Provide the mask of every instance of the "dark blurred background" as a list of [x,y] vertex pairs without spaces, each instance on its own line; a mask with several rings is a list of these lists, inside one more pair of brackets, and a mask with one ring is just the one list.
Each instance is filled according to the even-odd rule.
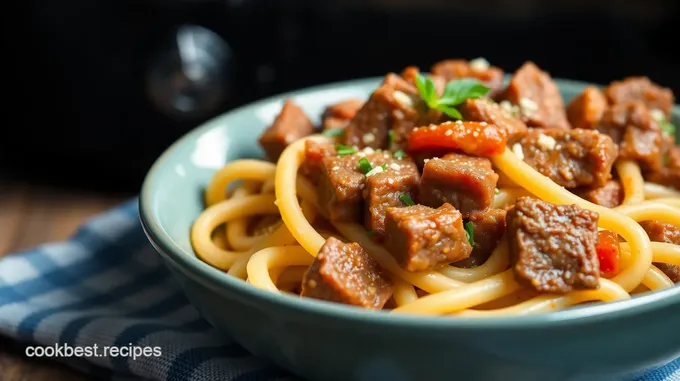
[[529,58],[555,76],[605,83],[629,75],[646,75],[680,94],[680,50],[676,47],[680,17],[679,0],[474,0],[122,0],[27,0],[13,4],[17,11],[4,12],[3,65],[9,65],[3,91],[12,98],[5,106],[0,156],[3,173],[45,182],[120,191],[135,191],[152,162],[173,140],[210,117],[258,98],[319,83],[379,75],[414,64],[426,69],[435,61],[445,58],[484,58],[510,72]]

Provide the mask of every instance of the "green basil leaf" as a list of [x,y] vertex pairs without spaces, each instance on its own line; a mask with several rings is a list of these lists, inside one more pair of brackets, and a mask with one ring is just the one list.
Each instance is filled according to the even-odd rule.
[[438,110],[443,112],[450,117],[458,120],[462,120],[462,116],[458,110],[452,107],[451,107],[439,104],[437,108]]
[[434,108],[437,103],[437,97],[436,90],[434,84],[432,80],[420,74],[416,74],[416,86],[421,97],[430,108]]
[[470,78],[464,78],[462,79],[454,80],[447,83],[442,97],[438,101],[438,103],[450,106],[456,106],[468,99],[473,99],[482,97],[488,93],[490,89],[477,80]]

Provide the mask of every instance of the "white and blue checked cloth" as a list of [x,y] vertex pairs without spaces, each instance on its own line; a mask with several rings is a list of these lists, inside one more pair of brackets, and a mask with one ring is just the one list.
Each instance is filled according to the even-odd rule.
[[[134,200],[89,221],[68,241],[45,245],[0,260],[0,333],[31,345],[53,346],[57,343],[73,347],[112,346],[161,347],[162,356],[132,358],[118,357],[60,358],[64,362],[91,375],[111,379],[125,379],[139,377],[157,380],[180,381],[267,381],[294,380],[289,374],[265,360],[254,357],[236,344],[223,338],[207,323],[189,303],[145,238],[138,220],[138,203]],[[680,381],[680,358],[670,364],[645,375],[639,381]]]

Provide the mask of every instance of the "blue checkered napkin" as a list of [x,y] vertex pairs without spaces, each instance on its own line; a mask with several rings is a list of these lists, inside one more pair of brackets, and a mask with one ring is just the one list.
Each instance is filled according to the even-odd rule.
[[[53,346],[57,343],[75,348],[114,346],[160,347],[161,357],[140,357],[136,359],[121,357],[81,357],[59,358],[63,362],[96,376],[126,379],[134,376],[157,380],[187,381],[259,381],[294,380],[288,374],[264,360],[253,357],[236,344],[220,337],[199,315],[183,295],[145,238],[138,221],[137,201],[135,200],[93,219],[81,228],[73,238],[65,242],[46,245],[0,260],[0,333],[30,344]],[[680,381],[680,359],[645,376],[639,381]]]
[[265,381],[285,379],[288,374],[264,360],[253,357],[236,344],[222,339],[189,303],[145,238],[138,220],[138,209],[136,200],[93,219],[81,228],[72,239],[65,242],[46,245],[0,260],[0,334],[12,337],[24,342],[48,346],[57,343],[83,347],[97,345],[100,349],[104,346],[119,346],[160,347],[162,357],[141,357],[134,360],[122,357],[61,358],[65,363],[96,376],[137,376],[159,380],[202,380]]

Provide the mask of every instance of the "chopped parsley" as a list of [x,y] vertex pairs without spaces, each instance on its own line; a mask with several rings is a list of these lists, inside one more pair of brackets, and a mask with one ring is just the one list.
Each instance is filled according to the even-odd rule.
[[655,109],[651,111],[652,116],[659,124],[663,132],[664,133],[671,136],[674,136],[676,132],[676,128],[671,122],[667,120],[662,110]]
[[388,133],[388,148],[391,148],[394,143],[395,134],[394,130],[389,130]]
[[497,196],[500,192],[501,191],[497,188],[495,188],[495,193]]
[[334,129],[329,129],[324,131],[323,134],[324,135],[329,137],[333,137],[340,136],[344,134],[344,129],[338,128]]
[[406,194],[401,194],[399,197],[399,199],[407,205],[409,206],[413,206],[414,204],[414,203],[410,196]]
[[358,162],[359,169],[363,172],[362,173],[366,174],[371,171],[372,167],[372,166],[368,159],[364,158],[360,158]]
[[671,123],[664,118],[664,119],[660,121],[660,124],[663,132],[671,136],[675,136],[676,131],[676,127]]
[[399,160],[403,159],[405,156],[405,152],[403,150],[399,150],[395,152],[394,152],[393,156]]
[[372,230],[368,230],[367,233],[368,236],[372,236],[376,234],[376,231]]
[[357,153],[357,152],[354,148],[344,145],[338,143],[335,146],[338,156],[343,157],[341,156],[351,155]]
[[387,170],[387,164],[382,164],[381,167],[383,170],[383,171]]
[[477,80],[470,78],[459,79],[450,81],[446,84],[442,97],[438,96],[434,83],[431,79],[420,74],[416,76],[416,85],[421,97],[430,109],[438,110],[455,119],[462,119],[460,112],[454,107],[462,103],[466,100],[480,98],[487,94],[490,89]]
[[474,224],[470,221],[469,221],[464,224],[464,227],[468,241],[473,248],[475,246],[474,233]]

